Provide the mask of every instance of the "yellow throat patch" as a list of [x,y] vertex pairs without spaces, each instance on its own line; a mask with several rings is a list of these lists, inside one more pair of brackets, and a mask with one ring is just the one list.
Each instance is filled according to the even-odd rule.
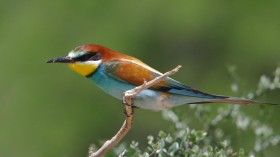
[[93,64],[77,63],[73,63],[69,64],[69,66],[71,69],[84,76],[87,76],[91,74],[97,69],[98,65],[99,64]]

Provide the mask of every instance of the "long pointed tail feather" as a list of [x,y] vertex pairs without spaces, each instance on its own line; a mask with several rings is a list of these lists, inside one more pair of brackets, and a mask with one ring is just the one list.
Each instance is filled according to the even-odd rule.
[[221,103],[236,104],[242,105],[255,104],[264,104],[275,105],[279,105],[277,104],[271,103],[259,101],[247,99],[238,98],[232,97],[227,97],[229,98],[221,99],[212,99],[207,101],[207,102],[212,103]]

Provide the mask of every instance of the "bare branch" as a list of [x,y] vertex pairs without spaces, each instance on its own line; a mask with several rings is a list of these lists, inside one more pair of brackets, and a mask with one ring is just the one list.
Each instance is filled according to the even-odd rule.
[[112,137],[112,139],[106,141],[100,149],[95,152],[89,152],[89,157],[100,157],[104,156],[105,153],[113,148],[115,145],[119,143],[121,139],[125,136],[130,129],[131,128],[134,114],[133,102],[133,98],[135,98],[137,94],[138,94],[142,91],[154,85],[162,80],[167,77],[177,72],[181,67],[181,65],[178,65],[176,68],[163,74],[148,82],[145,81],[142,85],[134,88],[125,92],[123,97],[123,101],[125,104],[125,110],[126,118],[122,126],[118,132]]

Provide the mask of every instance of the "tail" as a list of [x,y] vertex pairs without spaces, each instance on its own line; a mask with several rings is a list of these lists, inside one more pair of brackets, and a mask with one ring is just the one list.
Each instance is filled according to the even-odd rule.
[[205,103],[221,103],[236,104],[242,105],[257,104],[262,104],[275,105],[279,105],[277,104],[266,102],[258,101],[254,100],[246,99],[231,97],[226,97],[228,98],[216,99],[211,99],[206,101]]

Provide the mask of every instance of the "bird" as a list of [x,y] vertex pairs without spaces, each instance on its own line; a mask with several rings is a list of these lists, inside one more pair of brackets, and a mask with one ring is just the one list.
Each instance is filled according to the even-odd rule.
[[[47,63],[61,63],[68,64],[70,68],[74,71],[90,80],[106,93],[122,101],[124,92],[141,85],[146,81],[149,81],[163,74],[136,58],[110,49],[100,45],[94,44],[87,44],[85,45],[79,46],[69,52],[67,56],[59,57],[48,60]],[[133,106],[138,108],[151,110],[154,111],[158,111],[186,104],[222,103],[243,105],[250,104],[271,104],[269,103],[247,99],[221,95],[211,94],[201,91],[168,77],[167,77],[149,88],[142,91],[133,99]]]

